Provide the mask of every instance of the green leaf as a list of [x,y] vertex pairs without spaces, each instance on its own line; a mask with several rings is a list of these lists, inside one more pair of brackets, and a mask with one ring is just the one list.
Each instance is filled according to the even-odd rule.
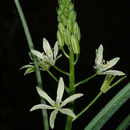
[[85,130],[100,130],[102,127],[110,118],[125,102],[130,98],[130,83],[128,83],[125,87],[116,94],[106,105],[92,120],[84,129]]
[[128,114],[128,115],[120,124],[116,129],[117,130],[125,130],[129,127],[127,126],[130,126],[130,114]]

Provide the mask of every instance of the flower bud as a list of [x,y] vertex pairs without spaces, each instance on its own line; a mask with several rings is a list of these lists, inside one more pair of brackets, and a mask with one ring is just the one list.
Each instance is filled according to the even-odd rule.
[[80,29],[76,21],[75,23],[74,21],[73,26],[73,32],[76,36],[78,39],[79,42],[81,37],[80,33]]
[[67,22],[67,28],[72,34],[73,32],[73,21],[70,19],[68,19]]
[[66,45],[70,45],[71,34],[68,29],[65,29],[64,32],[64,38]]
[[58,29],[62,34],[62,36],[65,28],[63,24],[61,23],[58,24]]
[[74,8],[74,6],[71,2],[69,5],[69,9],[71,12]]
[[64,46],[64,38],[61,32],[58,30],[57,33],[57,37],[59,46],[62,47]]
[[70,19],[71,17],[72,21],[75,21],[76,19],[76,12],[74,10],[70,12],[69,17]]
[[68,7],[64,8],[63,12],[66,17],[68,17],[70,12],[68,8],[66,8]]
[[67,22],[67,18],[63,15],[61,15],[60,18],[61,21],[64,26],[66,26]]
[[73,50],[75,54],[79,54],[80,53],[80,49],[78,40],[76,36],[74,35],[72,35],[71,38],[71,43]]

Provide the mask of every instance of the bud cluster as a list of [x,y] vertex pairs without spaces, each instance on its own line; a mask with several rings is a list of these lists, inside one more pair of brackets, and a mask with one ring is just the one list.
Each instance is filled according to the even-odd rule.
[[74,6],[72,2],[70,1],[72,0],[58,0],[59,6],[58,11],[57,9],[58,18],[57,16],[58,22],[58,24],[57,39],[60,47],[63,47],[65,43],[67,45],[70,50],[72,48],[75,54],[79,54],[80,50],[79,42],[80,40],[81,35],[80,34],[80,29],[77,22],[76,21],[76,12],[74,10]]

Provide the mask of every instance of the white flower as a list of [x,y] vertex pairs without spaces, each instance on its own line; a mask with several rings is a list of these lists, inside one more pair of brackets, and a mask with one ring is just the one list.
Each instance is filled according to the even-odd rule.
[[54,65],[56,61],[60,56],[61,58],[61,56],[60,54],[57,58],[58,52],[58,48],[59,50],[58,45],[58,40],[55,44],[53,50],[52,50],[50,45],[48,41],[44,38],[43,39],[43,48],[44,52],[42,53],[36,50],[31,50],[32,53],[38,57],[36,58],[40,58],[38,59],[42,62],[40,62],[40,66],[42,66],[42,63],[46,68],[47,66],[47,70],[50,66],[50,65]]
[[63,101],[62,100],[63,95],[64,91],[64,82],[62,78],[61,77],[58,84],[57,93],[56,101],[54,101],[49,97],[47,93],[40,89],[41,88],[36,87],[38,94],[49,102],[50,105],[43,104],[39,104],[32,107],[30,110],[31,111],[39,109],[53,109],[53,110],[50,116],[50,126],[53,130],[54,126],[54,124],[56,116],[59,111],[64,114],[68,115],[74,118],[76,118],[76,115],[72,112],[73,111],[67,108],[63,108],[66,104],[75,100],[76,99],[81,97],[82,96],[84,95],[80,93],[76,94],[73,95],[69,97]]
[[103,58],[103,48],[102,44],[101,44],[98,49],[97,51],[96,49],[95,67],[94,65],[94,67],[96,71],[97,74],[102,75],[115,75],[122,76],[126,74],[121,71],[116,70],[112,70],[109,68],[112,68],[115,64],[116,66],[116,64],[119,60],[121,58],[117,57],[112,59],[112,60],[105,62],[105,60]]

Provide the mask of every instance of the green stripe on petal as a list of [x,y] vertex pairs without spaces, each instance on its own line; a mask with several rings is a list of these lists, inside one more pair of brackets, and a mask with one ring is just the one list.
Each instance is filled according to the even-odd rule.
[[116,76],[121,76],[125,75],[125,73],[121,71],[115,70],[107,70],[109,71],[102,72],[101,75],[116,75],[114,76],[118,75]]
[[44,38],[43,39],[43,49],[48,57],[53,58],[53,55],[51,47],[48,41]]
[[79,98],[84,95],[80,93],[79,94],[75,94],[71,96],[66,99],[61,103],[61,107],[65,106],[66,104],[75,100],[78,98]]
[[64,82],[62,77],[61,76],[58,84],[57,92],[57,96],[56,101],[61,102],[62,97],[64,92]]
[[68,115],[74,118],[76,118],[76,116],[73,112],[72,110],[65,108],[61,109],[59,111],[64,114]]
[[32,111],[39,109],[55,109],[53,107],[45,104],[39,104],[34,106],[29,110]]
[[55,61],[58,53],[58,42],[57,40],[54,46],[54,59]]
[[38,87],[36,87],[38,94],[45,99],[53,106],[54,106],[55,102],[49,97],[47,93],[46,93],[41,89]]
[[115,64],[116,66],[116,63],[121,59],[118,57],[116,58],[114,58],[107,63],[106,66],[108,67],[104,67],[106,68],[102,71],[104,71],[114,66]]
[[36,50],[31,50],[32,53],[39,58],[42,59],[44,58],[42,53]]
[[55,123],[56,116],[58,112],[59,111],[55,110],[51,113],[50,118],[50,126],[53,130],[54,127],[54,123]]
[[95,62],[97,64],[101,64],[102,63],[103,55],[103,45],[101,44],[98,49],[96,53],[96,57]]

